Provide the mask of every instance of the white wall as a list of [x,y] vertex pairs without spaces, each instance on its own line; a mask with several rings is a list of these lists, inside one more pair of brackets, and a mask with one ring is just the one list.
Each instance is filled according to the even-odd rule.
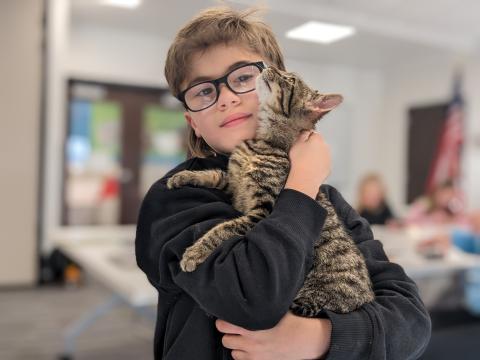
[[471,207],[480,207],[480,188],[474,184],[480,184],[480,148],[473,144],[475,137],[479,138],[480,130],[479,122],[480,114],[480,105],[476,99],[480,99],[480,85],[478,81],[480,73],[479,63],[472,59],[460,61],[453,58],[432,59],[396,66],[386,73],[385,82],[385,91],[382,121],[378,137],[381,142],[382,153],[381,166],[390,190],[392,202],[395,208],[402,212],[406,211],[407,161],[408,109],[413,106],[447,103],[451,99],[454,73],[457,67],[463,64],[464,72],[463,94],[467,103],[465,123],[467,136],[464,151],[463,171],[464,175],[464,187]]
[[469,61],[466,65],[465,87],[467,106],[466,136],[465,157],[464,161],[465,177],[464,187],[466,192],[470,199],[469,204],[471,208],[480,208],[480,80],[480,59]]
[[383,98],[383,80],[381,72],[377,70],[354,69],[350,67],[321,64],[315,64],[286,59],[286,65],[289,70],[301,74],[310,86],[326,93],[339,93],[343,95],[344,101],[340,106],[320,121],[319,128],[332,149],[333,164],[332,173],[327,182],[339,188],[345,198],[354,205],[355,201],[356,184],[365,173],[372,171],[381,171],[380,164],[380,149],[376,130],[381,119],[379,115]]
[[[340,185],[349,198],[353,191],[353,185],[364,172],[378,167],[378,159],[374,155],[379,154],[370,147],[376,145],[369,129],[378,121],[377,109],[381,101],[381,76],[376,71],[356,70],[348,67],[321,65],[286,59],[287,67],[292,71],[296,71],[306,78],[311,86],[327,92],[338,92],[345,96],[345,102],[341,108],[331,113],[324,121],[330,123],[328,134],[338,135],[339,131],[334,129],[344,129],[350,132],[343,135],[352,142],[352,146],[337,147],[337,142],[344,145],[345,139],[328,138],[339,159],[354,157],[347,168],[339,166],[335,169],[342,179],[349,178],[341,182],[337,181],[336,173],[331,174],[334,183]],[[152,35],[77,23],[73,24],[69,44],[66,68],[70,76],[121,83],[156,86],[167,86],[163,74],[165,58],[170,42]],[[340,122],[348,121],[348,125],[344,124],[335,125],[337,116]]]
[[[387,182],[391,201],[395,210],[401,214],[405,209],[405,196],[407,141],[407,109],[411,106],[427,103],[448,101],[450,95],[453,63],[450,59],[406,64],[388,69],[369,70],[323,64],[316,64],[286,58],[287,68],[301,74],[311,86],[321,91],[341,93],[345,99],[344,104],[325,118],[319,125],[332,147],[335,162],[330,181],[338,186],[348,201],[353,202],[357,182],[366,172],[375,171],[381,174]],[[51,74],[55,79],[57,93],[52,101],[64,101],[64,81],[69,77],[109,82],[161,87],[166,86],[163,71],[165,57],[170,41],[153,35],[80,23],[69,24],[58,20],[57,33],[63,28],[63,38],[58,34],[58,47],[63,49],[61,64]],[[51,165],[47,197],[54,200],[47,209],[48,231],[54,231],[58,226],[60,200],[59,185],[62,152],[61,143],[65,124],[63,103],[51,117],[49,129],[56,129],[51,135],[49,157]],[[479,66],[469,65],[466,96],[470,98],[468,123],[470,128],[475,127],[473,118],[478,118],[480,111],[473,100],[480,90],[474,79],[479,77]],[[474,170],[474,159],[478,154],[478,147],[474,148],[470,139],[467,147],[466,170],[467,178],[466,183],[469,193],[479,197],[474,185],[479,179],[478,170]],[[63,12],[67,11],[65,3],[60,1]],[[48,235],[45,248],[48,248]]]
[[53,239],[61,229],[61,195],[63,143],[66,126],[66,83],[69,78],[75,78],[125,84],[162,87],[166,85],[163,75],[164,58],[167,48],[158,37],[151,37],[145,34],[137,34],[122,30],[70,24],[70,0],[51,0],[49,8],[50,25],[49,30],[49,70],[47,116],[47,163],[45,176],[43,221],[44,227],[42,251],[48,253],[53,247]]
[[[378,71],[358,70],[347,67],[314,64],[292,59],[285,59],[289,70],[298,72],[307,79],[309,84],[321,91],[341,93],[345,99],[344,104],[325,118],[320,127],[324,127],[335,156],[340,159],[342,164],[336,164],[331,177],[332,182],[341,187],[347,198],[351,198],[356,181],[367,171],[378,169],[378,151],[370,127],[375,128],[378,120],[378,109],[381,102],[382,79]],[[75,77],[121,83],[163,87],[167,86],[163,73],[164,62],[170,42],[152,35],[83,24],[73,24],[69,44],[66,68],[69,75]]]
[[66,122],[65,118],[66,108],[66,61],[69,32],[69,22],[70,0],[49,0],[47,11],[48,24],[47,33],[47,84],[46,121],[45,165],[43,191],[43,207],[40,213],[43,226],[41,251],[48,252],[51,248],[51,240],[52,234],[59,225],[60,220],[61,202],[63,146]]
[[136,33],[125,30],[81,24],[73,24],[69,43],[66,64],[66,70],[69,76],[100,81],[148,86],[167,87],[163,74],[165,57],[169,44],[157,36],[141,33]]
[[[334,185],[338,185],[348,200],[352,200],[356,182],[368,170],[378,170],[379,163],[377,142],[374,134],[369,131],[370,127],[376,127],[379,120],[378,111],[381,102],[383,82],[379,72],[355,69],[346,67],[313,64],[286,58],[288,68],[301,74],[307,79],[309,84],[321,91],[341,93],[345,99],[344,104],[325,118],[320,128],[324,129],[328,142],[331,144],[334,158],[340,160],[335,163],[331,179]],[[73,23],[64,33],[68,34],[68,40],[64,44],[59,40],[59,46],[64,47],[63,62],[58,70],[52,70],[58,73],[57,84],[70,77],[109,82],[161,87],[167,87],[163,74],[164,61],[170,42],[153,35],[78,23]],[[57,199],[49,205],[48,229],[47,233],[53,234],[58,225],[60,207],[58,180],[54,180],[55,186],[49,186],[49,192],[55,192],[52,198]],[[51,150],[52,175],[61,173],[61,148],[57,146],[55,150]],[[49,127],[56,129],[54,137],[59,137],[64,133],[65,121],[61,116],[54,116]],[[51,246],[48,234],[42,247],[47,251]],[[56,144],[60,144],[61,138],[51,141]],[[69,24],[58,24],[58,28],[63,28]],[[63,85],[58,85],[57,89],[63,88]],[[64,101],[57,96],[57,101]]]
[[1,167],[0,174],[0,285],[30,285],[35,283],[37,272],[37,232],[38,156],[39,143],[41,56],[42,2],[35,0],[26,0],[22,1],[0,1],[0,78],[2,82],[0,89],[0,161]]

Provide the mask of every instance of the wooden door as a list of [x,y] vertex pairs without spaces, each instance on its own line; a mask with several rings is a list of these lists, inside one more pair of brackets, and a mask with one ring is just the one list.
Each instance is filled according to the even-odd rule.
[[448,103],[428,106],[416,107],[409,109],[408,149],[408,171],[407,194],[407,203],[411,203],[414,200],[425,193],[425,189],[431,165],[434,159],[440,137],[446,118],[446,114]]
[[[152,111],[157,122],[175,123],[174,129],[184,127],[184,122],[181,118],[182,109],[179,103],[173,101],[167,89],[160,89],[101,83],[77,80],[70,80],[69,85],[69,107],[64,168],[63,225],[136,224],[140,204],[145,192],[145,182],[141,180],[146,155],[149,129],[143,128],[151,124]],[[167,164],[171,167],[184,159],[183,152],[179,152],[172,162]],[[161,171],[157,171],[153,176],[162,176]],[[83,175],[84,179],[77,180],[78,174]],[[170,144],[169,139],[165,136],[165,141]]]

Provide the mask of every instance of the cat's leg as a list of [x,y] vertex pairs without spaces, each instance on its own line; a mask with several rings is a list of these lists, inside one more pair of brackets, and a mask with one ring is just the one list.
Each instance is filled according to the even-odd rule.
[[328,300],[327,294],[321,290],[324,288],[317,277],[313,276],[315,273],[313,269],[307,276],[302,287],[299,291],[290,307],[291,311],[297,316],[310,317],[316,317],[320,314]]
[[191,246],[187,248],[182,257],[180,264],[181,269],[186,272],[192,272],[224,241],[234,236],[243,236],[253,227],[258,220],[247,214],[247,215],[236,218],[219,224],[211,229],[206,233]]
[[167,187],[170,189],[175,188],[179,188],[183,186],[190,185],[202,187],[213,188],[220,189],[221,190],[225,189],[228,183],[228,177],[227,172],[219,169],[213,169],[209,170],[193,171],[187,170],[181,171],[175,174],[167,180]]
[[309,317],[317,316],[324,309],[340,313],[348,313],[373,300],[374,296],[367,268],[363,257],[353,241],[344,228],[332,205],[323,193],[319,192],[316,199],[327,211],[327,217],[320,238],[316,240],[313,265],[291,307],[292,311],[297,315]]
[[347,238],[338,238],[321,244],[315,247],[313,267],[307,276],[303,285],[296,297],[292,306],[292,311],[298,315],[310,317],[319,315],[322,309],[330,310],[339,313],[347,313],[357,309],[364,304],[373,301],[374,295],[368,271],[363,257],[353,241]]

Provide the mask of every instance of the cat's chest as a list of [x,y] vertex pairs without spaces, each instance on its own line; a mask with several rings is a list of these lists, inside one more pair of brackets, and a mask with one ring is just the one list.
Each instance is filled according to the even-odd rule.
[[228,171],[229,175],[229,182],[235,185],[245,183],[251,180],[251,175],[260,169],[260,165],[258,159],[252,155],[248,155],[244,154],[236,154],[239,156],[236,156],[233,154],[230,160]]
[[236,189],[240,188],[245,191],[247,186],[255,186],[275,179],[280,183],[287,178],[290,163],[284,153],[276,154],[275,151],[265,148],[265,144],[250,142],[240,147],[231,154],[228,171],[229,175],[229,181]]

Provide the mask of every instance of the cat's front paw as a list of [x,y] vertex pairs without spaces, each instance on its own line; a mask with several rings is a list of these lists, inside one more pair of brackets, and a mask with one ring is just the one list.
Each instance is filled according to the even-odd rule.
[[183,187],[183,186],[191,184],[191,180],[192,178],[190,173],[192,172],[188,171],[182,171],[173,175],[168,179],[167,184],[167,188],[170,189]]
[[295,299],[293,303],[291,304],[290,309],[294,315],[311,318],[319,315],[321,311],[321,309],[305,300],[306,299]]
[[194,257],[193,259],[185,254],[180,262],[180,266],[183,272],[192,272],[196,269],[199,264]]
[[182,271],[187,272],[192,272],[209,256],[203,250],[201,246],[194,245],[188,248],[187,248],[181,259],[180,264]]

